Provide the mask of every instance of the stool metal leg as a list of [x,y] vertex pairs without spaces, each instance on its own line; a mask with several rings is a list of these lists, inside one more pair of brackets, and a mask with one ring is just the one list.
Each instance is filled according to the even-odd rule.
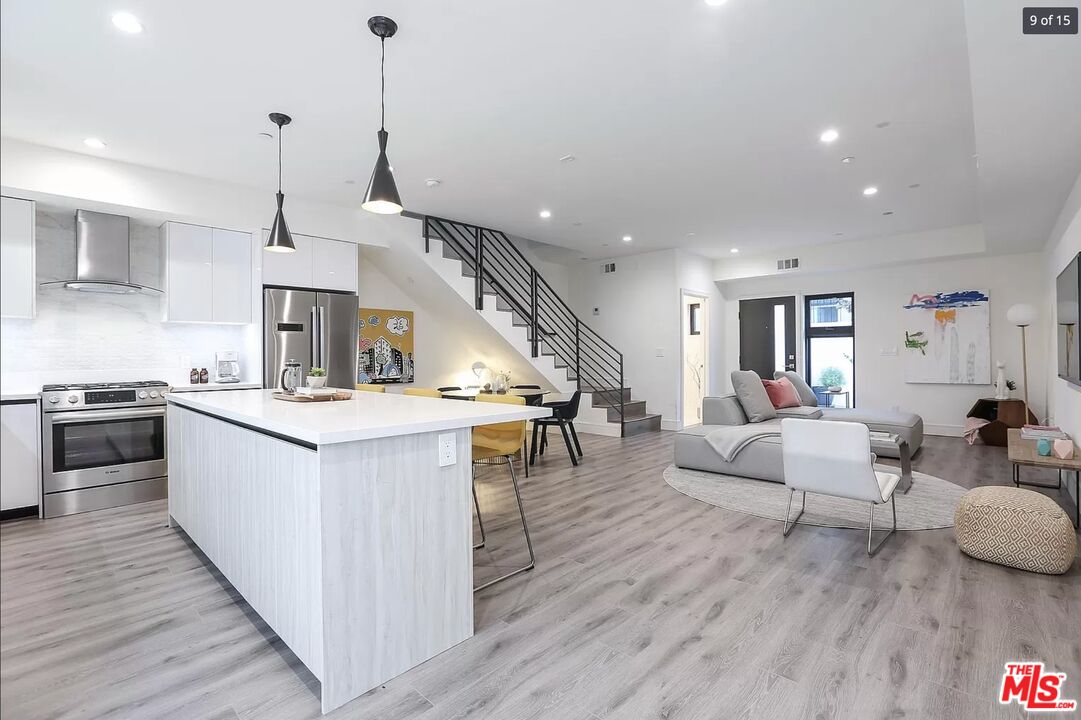
[[525,537],[530,559],[528,564],[474,588],[474,592],[482,590],[504,580],[533,569],[535,565],[535,556],[521,498],[512,456],[506,456],[506,460],[510,470],[511,478]]
[[473,475],[472,486],[472,493],[473,499],[481,534],[481,543],[472,546],[474,550],[484,547],[486,542],[485,532],[483,522],[476,491],[475,478],[475,463],[472,468]]

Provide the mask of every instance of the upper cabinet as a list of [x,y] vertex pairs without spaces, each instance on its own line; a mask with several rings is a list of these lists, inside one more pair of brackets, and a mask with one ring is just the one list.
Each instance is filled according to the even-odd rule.
[[0,209],[0,317],[33,318],[35,313],[36,275],[35,258],[35,202],[16,198],[2,197]]
[[266,285],[332,290],[355,293],[357,289],[357,246],[353,243],[302,235],[293,233],[292,237],[296,248],[296,252],[286,253],[263,251],[262,262],[262,282]]
[[167,222],[161,228],[165,286],[165,320],[176,322],[201,322],[246,324],[252,322],[251,251],[251,234],[247,233],[173,222]]

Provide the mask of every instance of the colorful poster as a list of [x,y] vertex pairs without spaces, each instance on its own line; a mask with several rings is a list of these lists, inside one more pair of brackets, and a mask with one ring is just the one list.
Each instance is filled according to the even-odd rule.
[[903,353],[904,357],[905,381],[910,383],[975,384],[991,384],[989,296],[985,291],[969,290],[952,292],[925,294],[913,294],[904,308],[905,312]]
[[358,344],[356,374],[356,383],[411,383],[414,379],[414,361],[413,312],[402,310],[368,309],[361,308],[358,313]]

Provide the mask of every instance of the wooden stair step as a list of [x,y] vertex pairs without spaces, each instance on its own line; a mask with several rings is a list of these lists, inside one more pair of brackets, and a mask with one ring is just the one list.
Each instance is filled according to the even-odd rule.
[[627,437],[648,432],[661,431],[661,414],[646,414],[641,417],[627,420],[623,424],[623,435]]

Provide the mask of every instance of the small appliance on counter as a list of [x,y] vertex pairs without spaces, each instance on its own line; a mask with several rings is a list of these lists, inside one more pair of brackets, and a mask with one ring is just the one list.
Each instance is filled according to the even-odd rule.
[[215,383],[238,383],[240,380],[240,371],[238,359],[238,355],[236,351],[220,351],[215,354]]
[[297,388],[302,384],[302,366],[300,362],[290,359],[285,362],[280,375],[279,384],[279,390],[282,394],[289,395],[295,395]]

